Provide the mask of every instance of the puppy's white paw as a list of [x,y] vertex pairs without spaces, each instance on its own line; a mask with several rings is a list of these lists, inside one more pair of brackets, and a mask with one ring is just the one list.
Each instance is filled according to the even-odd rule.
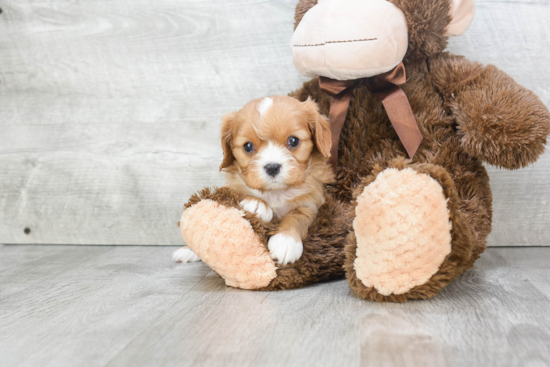
[[182,247],[174,252],[172,258],[174,262],[178,263],[183,262],[183,263],[200,261],[200,259],[192,250],[187,247]]
[[245,199],[240,202],[240,204],[244,210],[255,214],[259,216],[259,218],[266,222],[270,222],[273,217],[273,210],[268,206],[264,203],[260,201],[252,199]]
[[302,241],[296,241],[293,237],[280,233],[278,233],[271,237],[268,242],[268,248],[270,252],[272,259],[276,259],[279,263],[284,265],[288,264],[293,263],[298,260],[301,256],[303,252],[303,246]]

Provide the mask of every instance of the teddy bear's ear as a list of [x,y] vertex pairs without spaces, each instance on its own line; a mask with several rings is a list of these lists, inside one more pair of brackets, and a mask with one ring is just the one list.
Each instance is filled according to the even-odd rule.
[[458,36],[464,34],[469,27],[473,19],[475,12],[475,5],[474,0],[451,0],[450,9],[451,22],[446,29],[446,36]]
[[220,171],[224,168],[228,167],[233,163],[235,159],[232,150],[231,142],[232,138],[232,132],[236,113],[229,113],[223,117],[221,125],[221,143],[223,151],[224,156],[222,164],[220,166]]
[[310,128],[314,137],[315,144],[317,148],[324,157],[329,158],[331,157],[332,140],[331,135],[330,124],[324,116],[320,114],[317,104],[309,96],[308,99],[303,103],[309,115],[309,122]]

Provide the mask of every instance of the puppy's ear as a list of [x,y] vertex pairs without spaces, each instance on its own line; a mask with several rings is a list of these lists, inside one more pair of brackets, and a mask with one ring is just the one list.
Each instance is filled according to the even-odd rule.
[[332,145],[330,125],[326,118],[320,114],[317,104],[309,96],[308,99],[303,103],[309,115],[309,122],[310,128],[314,137],[316,146],[322,155],[327,158],[331,158],[331,149]]
[[229,113],[223,117],[221,125],[221,143],[223,151],[224,157],[219,169],[221,170],[228,167],[233,163],[235,159],[232,152],[231,142],[232,138],[232,132],[236,113]]

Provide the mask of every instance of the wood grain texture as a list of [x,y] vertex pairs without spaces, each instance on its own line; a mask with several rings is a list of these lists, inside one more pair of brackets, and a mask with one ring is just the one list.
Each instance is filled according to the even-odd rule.
[[[271,94],[284,94],[299,87],[305,79],[293,68],[289,49],[295,0],[265,1],[115,0],[76,1],[62,0],[35,1],[25,0],[0,0],[0,136],[0,243],[180,245],[182,241],[176,226],[184,203],[192,193],[206,186],[220,185],[223,181],[217,170],[222,156],[218,140],[218,126],[222,114],[239,108],[250,99]],[[493,63],[539,94],[546,104],[550,105],[550,74],[545,72],[550,46],[550,3],[546,1],[520,1],[478,0],[476,17],[468,33],[452,40],[449,47],[451,51],[485,63]],[[550,234],[550,152],[535,165],[517,172],[490,170],[495,198],[495,222],[490,245],[545,245]]]
[[[211,271],[201,264],[194,264],[188,267],[177,267],[169,261],[172,248],[145,247],[75,246],[70,247],[54,246],[1,246],[0,257],[7,255],[20,262],[15,272],[0,271],[0,331],[0,366],[78,366],[102,366],[124,349],[129,342],[140,334],[144,328],[170,308]],[[35,261],[24,261],[30,254],[34,257]],[[58,252],[57,258],[53,258],[52,252]]]
[[[169,257],[174,247],[53,246],[20,246],[0,246],[0,259],[9,258],[19,271],[0,271],[0,287],[12,289],[15,283],[19,291],[0,294],[0,366],[351,366],[438,366],[495,367],[546,366],[550,364],[550,290],[548,285],[550,248],[490,248],[481,258],[473,269],[458,279],[434,299],[403,304],[380,304],[360,300],[352,295],[345,280],[319,284],[301,289],[268,293],[231,289],[202,262],[191,264],[172,264]],[[49,275],[40,270],[39,257],[49,264]]]

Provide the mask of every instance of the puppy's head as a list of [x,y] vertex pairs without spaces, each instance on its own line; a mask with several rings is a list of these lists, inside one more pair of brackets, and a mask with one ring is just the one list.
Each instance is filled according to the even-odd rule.
[[221,126],[221,139],[225,157],[219,169],[240,174],[247,186],[260,190],[269,190],[284,189],[303,183],[306,178],[308,166],[311,164],[312,158],[325,159],[330,157],[331,141],[330,127],[328,121],[319,113],[317,105],[311,99],[301,102],[291,97],[281,96],[272,96],[251,101],[239,111],[225,116]]

